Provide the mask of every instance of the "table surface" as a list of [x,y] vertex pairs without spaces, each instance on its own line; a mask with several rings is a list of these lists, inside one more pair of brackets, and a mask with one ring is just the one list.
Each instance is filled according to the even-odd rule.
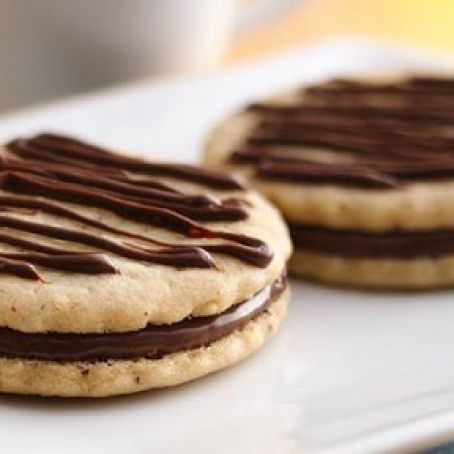
[[[178,388],[113,399],[95,401],[77,400],[73,401],[47,400],[1,396],[0,401],[0,434],[3,452],[26,453],[106,453],[113,454],[159,452],[211,453],[215,445],[217,453],[286,453],[312,452],[361,453],[403,448],[422,449],[448,440],[454,433],[454,343],[452,291],[421,294],[381,294],[325,288],[292,280],[293,294],[289,314],[279,335],[262,351],[237,367]],[[0,140],[44,130],[73,133],[109,146],[133,150],[141,154],[195,162],[206,132],[223,115],[251,99],[302,81],[311,81],[332,75],[383,69],[426,68],[452,68],[448,64],[401,49],[391,50],[366,43],[342,41],[291,52],[228,72],[186,79],[180,78],[154,83],[145,83],[65,101],[0,119]]]

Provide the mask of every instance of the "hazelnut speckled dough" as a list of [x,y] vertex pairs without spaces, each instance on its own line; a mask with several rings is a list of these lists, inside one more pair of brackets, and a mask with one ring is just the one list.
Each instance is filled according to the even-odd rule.
[[288,223],[295,248],[289,267],[295,274],[330,283],[382,289],[427,289],[454,286],[454,78],[446,75],[401,75],[371,79],[333,79],[318,84],[295,89],[261,102],[254,103],[222,122],[207,139],[204,161],[208,167],[239,172],[247,176],[254,187],[275,203]]
[[258,195],[245,189],[233,178],[191,166],[152,162],[114,153],[67,137],[44,134],[28,139],[16,139],[1,149],[0,213],[0,391],[26,394],[97,397],[136,392],[152,388],[176,385],[234,364],[255,351],[275,332],[285,313],[288,297],[285,272],[291,246],[287,230],[278,212]]

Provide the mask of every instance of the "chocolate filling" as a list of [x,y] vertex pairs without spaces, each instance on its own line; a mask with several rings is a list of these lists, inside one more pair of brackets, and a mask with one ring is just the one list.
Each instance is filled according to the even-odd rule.
[[435,257],[454,253],[454,229],[445,229],[410,231],[395,230],[376,233],[351,230],[331,229],[295,224],[289,224],[292,239],[296,248],[302,251],[316,252],[354,258],[401,258],[408,259],[422,257]]
[[287,283],[285,273],[272,284],[268,285],[251,298],[231,307],[224,312],[213,316],[188,318],[180,322],[169,325],[149,325],[145,328],[138,331],[121,333],[85,334],[61,333],[27,333],[7,328],[0,328],[0,356],[55,361],[98,361],[112,359],[133,359],[137,358],[158,359],[165,355],[186,350],[195,349],[209,344],[241,328],[248,322],[263,313],[282,293],[286,287]]

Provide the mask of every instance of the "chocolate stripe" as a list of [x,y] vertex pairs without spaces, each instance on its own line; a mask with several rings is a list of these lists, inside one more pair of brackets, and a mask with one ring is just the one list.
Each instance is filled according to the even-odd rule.
[[[212,266],[212,261],[208,254],[199,248],[189,247],[174,247],[169,250],[165,249],[150,251],[152,250],[145,251],[132,247],[98,236],[84,232],[66,228],[58,227],[36,222],[27,221],[4,215],[0,215],[0,226],[40,235],[53,239],[68,241],[103,249],[133,260],[139,260],[152,263],[168,264],[176,266],[185,266],[208,267]],[[62,254],[71,254],[71,251],[66,251]]]
[[355,166],[341,165],[334,166],[329,164],[306,161],[291,162],[289,163],[278,160],[264,160],[259,163],[258,175],[273,179],[284,179],[299,182],[310,183],[321,184],[319,183],[340,184],[350,186],[364,186],[378,188],[391,188],[397,186],[397,180],[391,176],[368,167],[359,165]]
[[24,263],[23,261],[19,261],[4,257],[6,258],[0,258],[0,272],[4,273],[11,274],[27,279],[36,280],[40,280],[40,277],[35,268],[32,264],[28,263]]
[[[104,166],[144,174],[162,176],[168,176],[201,184],[218,189],[234,190],[244,188],[237,180],[230,176],[189,165],[153,163],[136,158],[114,154],[100,148],[74,139],[53,134],[42,134],[34,138],[31,148],[27,143],[21,142],[15,151],[24,156],[35,154],[39,160],[40,148],[50,155],[60,155],[97,166]],[[9,147],[14,148],[16,143],[12,142]]]
[[[109,258],[101,254],[72,253],[68,255],[49,255],[37,253],[0,253],[1,258],[18,261],[18,263],[25,262],[59,270],[64,271],[89,274],[112,274],[119,272],[112,263]],[[32,279],[39,279],[39,276],[30,274],[30,276],[22,276]]]
[[[228,177],[193,167],[150,163],[133,158],[123,157],[73,139],[45,134],[29,140],[21,138],[8,144],[7,149],[19,158],[4,155],[0,161],[0,188],[9,194],[0,195],[0,211],[22,214],[21,210],[30,210],[28,216],[40,212],[79,223],[121,237],[117,239],[108,239],[96,233],[89,233],[82,229],[71,229],[9,215],[0,215],[0,227],[15,231],[0,234],[0,242],[22,249],[27,252],[0,253],[5,262],[0,271],[29,279],[38,277],[33,264],[58,270],[93,274],[118,272],[107,256],[96,253],[101,250],[134,260],[176,267],[215,267],[211,252],[230,256],[255,266],[266,267],[272,259],[272,252],[266,244],[257,239],[205,227],[198,221],[237,221],[247,218],[246,204],[240,200],[232,198],[222,201],[210,196],[185,194],[160,181],[139,179],[141,175],[164,175],[222,189],[240,189],[239,183]],[[81,214],[74,207],[62,206],[58,201],[100,208],[128,220],[172,231],[190,239],[208,239],[206,243],[191,244],[162,242],[147,235],[140,235]],[[16,235],[16,231],[32,233],[54,241],[64,241],[96,250],[73,250],[71,245],[64,249],[32,240],[25,240]],[[221,244],[211,240],[224,240]],[[18,262],[26,266],[19,269]]]
[[[144,242],[169,248],[185,248],[189,253],[190,247],[202,249],[208,252],[226,254],[243,260],[257,266],[264,266],[268,258],[272,256],[272,252],[267,245],[259,240],[240,235],[221,233],[222,237],[228,240],[239,242],[243,244],[193,244],[189,245],[181,244],[177,245],[157,240],[150,237],[133,233],[90,218],[65,208],[57,204],[36,199],[7,197],[0,196],[0,208],[7,206],[10,207],[28,208],[38,210],[61,217],[74,220],[93,227],[129,238],[138,239]],[[0,233],[0,241],[15,246],[30,250],[54,255],[69,254],[70,251],[63,250],[18,238]],[[148,250],[142,246],[135,244],[135,248]],[[198,251],[195,251],[197,255],[200,255]],[[208,235],[212,235],[209,231]]]
[[[256,113],[259,119],[257,125],[249,134],[242,145],[231,153],[232,160],[256,165],[259,177],[285,179],[307,183],[313,182],[342,185],[378,188],[377,177],[386,183],[381,186],[391,188],[409,181],[448,178],[454,178],[454,135],[451,130],[454,125],[454,79],[416,77],[393,83],[377,84],[335,79],[327,83],[306,88],[292,104],[253,104],[247,108]],[[321,163],[316,172],[306,161],[305,151],[315,148],[323,148],[346,158],[345,164]],[[364,178],[358,178],[358,173],[364,173]]]

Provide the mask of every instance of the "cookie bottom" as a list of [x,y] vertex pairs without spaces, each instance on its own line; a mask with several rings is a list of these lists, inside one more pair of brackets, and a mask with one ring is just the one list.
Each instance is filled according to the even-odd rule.
[[140,359],[134,360],[115,360],[95,362],[59,362],[21,359],[0,357],[0,392],[48,396],[73,397],[103,397],[140,392],[148,389],[174,386],[201,377],[232,365],[244,359],[257,350],[275,333],[286,312],[290,290],[286,289],[282,295],[262,314],[249,322],[242,328],[205,347],[171,354],[157,360]]
[[326,283],[344,286],[382,290],[427,290],[454,286],[454,255],[411,259],[381,258],[366,259],[335,256],[303,251],[296,249],[290,261],[289,268],[290,272],[299,276]]

